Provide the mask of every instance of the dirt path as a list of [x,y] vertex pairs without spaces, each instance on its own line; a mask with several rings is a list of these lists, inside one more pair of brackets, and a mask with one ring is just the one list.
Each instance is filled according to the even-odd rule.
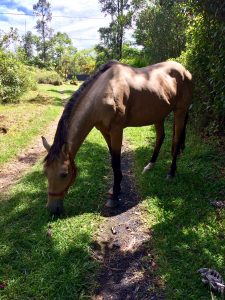
[[[45,155],[45,151],[42,144],[41,135],[38,137],[36,136],[31,142],[28,147],[19,154],[18,154],[16,158],[10,161],[4,165],[0,171],[0,192],[7,194],[8,188],[18,182],[28,169],[36,163],[39,158]],[[54,121],[45,129],[44,134],[46,134],[47,139],[50,143],[53,141],[54,133],[55,133],[59,118]]]
[[134,174],[132,172],[132,156],[126,143],[123,147],[122,161],[123,179],[122,185],[121,204],[119,208],[113,211],[105,209],[102,213],[105,217],[105,222],[100,228],[94,244],[94,257],[103,264],[98,277],[98,287],[93,300],[146,300],[164,299],[161,285],[155,274],[156,266],[153,255],[149,251],[149,246],[151,238],[151,232],[144,224],[141,217],[142,214],[140,204],[140,199],[135,184]]

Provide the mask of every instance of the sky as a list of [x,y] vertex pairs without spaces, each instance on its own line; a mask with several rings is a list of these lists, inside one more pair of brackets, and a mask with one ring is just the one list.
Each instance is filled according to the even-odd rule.
[[[51,3],[52,19],[50,27],[54,29],[54,33],[57,33],[58,31],[67,33],[72,40],[75,47],[79,50],[91,48],[99,42],[99,36],[98,29],[101,27],[107,27],[110,21],[110,17],[104,15],[100,10],[100,5],[98,0],[47,0]],[[33,4],[37,4],[38,0],[0,0],[0,30],[7,32],[9,31],[10,27],[17,28],[20,35],[24,35],[25,32],[30,31],[34,34],[38,34],[34,28],[37,18],[33,16],[17,15],[15,14],[33,14]]]

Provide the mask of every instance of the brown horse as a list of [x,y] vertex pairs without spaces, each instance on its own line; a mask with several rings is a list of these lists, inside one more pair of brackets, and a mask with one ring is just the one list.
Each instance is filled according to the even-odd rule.
[[89,132],[95,127],[101,132],[105,139],[110,151],[114,176],[113,192],[106,204],[109,207],[115,207],[118,203],[118,196],[120,192],[120,184],[122,179],[121,166],[121,148],[124,128],[130,126],[142,126],[154,124],[156,129],[156,143],[154,151],[149,163],[144,169],[145,171],[151,168],[155,163],[165,136],[164,131],[164,120],[170,112],[174,111],[174,127],[172,151],[173,160],[167,177],[173,177],[175,173],[177,156],[184,147],[187,116],[192,94],[192,76],[183,66],[175,62],[165,62],[142,68],[134,68],[115,61],[111,61],[104,65],[79,88],[74,94],[66,105],[58,125],[53,144],[51,147],[43,136],[43,144],[49,153],[45,156],[44,171],[48,179],[48,201],[47,206],[51,213],[60,213],[63,209],[63,199],[68,189],[74,181],[76,176],[76,168],[74,161],[76,154]]

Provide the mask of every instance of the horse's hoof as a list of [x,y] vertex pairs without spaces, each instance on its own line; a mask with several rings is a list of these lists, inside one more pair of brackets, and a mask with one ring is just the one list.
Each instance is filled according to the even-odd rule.
[[153,168],[155,163],[151,163],[151,161],[149,164],[145,166],[142,172],[143,175],[146,171],[153,169],[151,168]]
[[173,175],[169,174],[167,174],[166,179],[168,181],[172,180],[174,177]]
[[109,195],[113,195],[113,187],[109,189],[108,192]]
[[[111,197],[113,194],[113,187],[108,190],[108,193]],[[119,191],[119,195],[121,192],[121,188]]]
[[114,208],[118,206],[119,204],[119,200],[112,199],[108,199],[105,205],[107,208]]

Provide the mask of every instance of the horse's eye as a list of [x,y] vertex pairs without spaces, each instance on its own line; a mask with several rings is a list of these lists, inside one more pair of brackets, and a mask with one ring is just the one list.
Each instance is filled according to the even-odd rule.
[[60,177],[62,178],[66,178],[68,174],[69,173],[64,172],[62,173],[60,173]]

